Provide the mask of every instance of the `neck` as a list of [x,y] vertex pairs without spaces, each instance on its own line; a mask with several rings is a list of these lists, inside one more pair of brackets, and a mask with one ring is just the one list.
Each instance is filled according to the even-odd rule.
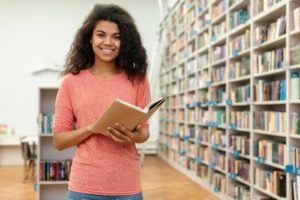
[[116,62],[104,62],[97,59],[95,59],[95,61],[92,67],[91,68],[91,69],[95,75],[111,75],[119,73],[119,71],[116,66],[115,63]]

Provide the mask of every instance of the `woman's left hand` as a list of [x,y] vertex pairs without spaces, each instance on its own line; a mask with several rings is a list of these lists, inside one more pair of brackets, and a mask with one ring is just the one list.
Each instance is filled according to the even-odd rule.
[[124,127],[121,125],[117,123],[115,123],[114,127],[108,127],[107,130],[107,134],[115,141],[124,144],[142,143],[144,142],[149,138],[149,134],[148,129],[143,129],[141,125],[138,125],[134,131],[133,132],[128,130]]

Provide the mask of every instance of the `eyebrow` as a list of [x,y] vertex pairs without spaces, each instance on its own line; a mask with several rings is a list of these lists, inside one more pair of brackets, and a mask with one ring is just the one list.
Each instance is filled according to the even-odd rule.
[[[106,32],[101,30],[96,30],[96,33],[102,33],[106,34]],[[120,33],[118,32],[114,33],[111,35],[120,35]]]

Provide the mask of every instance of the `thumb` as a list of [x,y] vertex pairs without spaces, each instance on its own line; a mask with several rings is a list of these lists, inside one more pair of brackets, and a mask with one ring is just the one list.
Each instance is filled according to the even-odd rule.
[[143,126],[139,124],[136,128],[138,130],[140,130],[142,127]]

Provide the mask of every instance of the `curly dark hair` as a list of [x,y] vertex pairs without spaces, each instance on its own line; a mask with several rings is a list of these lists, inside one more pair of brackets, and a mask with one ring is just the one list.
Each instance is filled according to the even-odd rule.
[[134,20],[128,12],[119,6],[111,4],[96,4],[91,12],[87,17],[80,28],[75,35],[75,39],[67,56],[66,61],[62,75],[63,76],[69,73],[76,75],[82,70],[90,68],[94,63],[95,54],[94,53],[90,41],[92,37],[94,28],[95,28],[97,23],[102,20],[116,23],[120,31],[120,35],[121,45],[120,52],[116,60],[116,66],[120,69],[124,70],[127,74],[129,79],[133,80],[134,78],[143,79],[146,75],[148,64],[146,51],[142,44],[140,35],[135,24]]

